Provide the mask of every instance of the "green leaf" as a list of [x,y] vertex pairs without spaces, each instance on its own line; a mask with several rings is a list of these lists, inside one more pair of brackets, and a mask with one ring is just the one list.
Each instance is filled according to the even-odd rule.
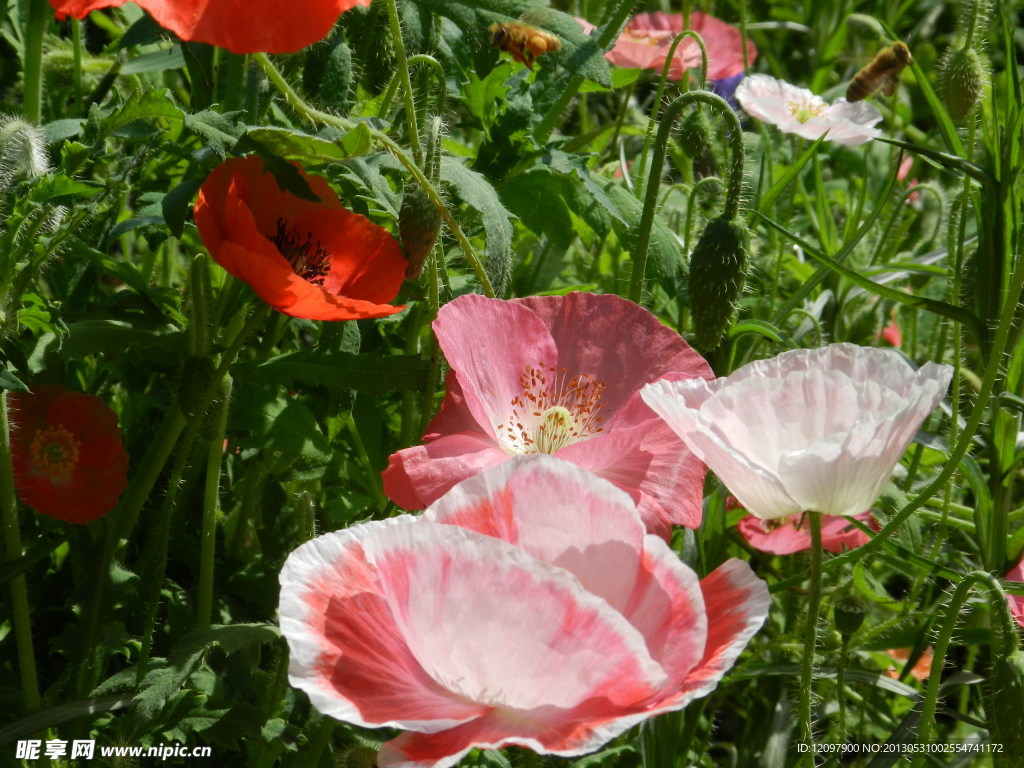
[[207,109],[193,114],[184,113],[184,126],[206,140],[207,144],[222,160],[226,158],[228,150],[235,144],[245,131],[245,126],[237,119],[244,113],[238,112],[222,113]]
[[485,268],[497,296],[502,295],[511,275],[511,253],[512,227],[509,213],[502,204],[493,186],[480,174],[466,167],[460,162],[448,156],[442,156],[440,167],[441,179],[455,195],[467,205],[480,213],[485,233],[487,261]]
[[131,59],[122,67],[119,74],[123,76],[164,71],[183,68],[185,64],[184,54],[179,46],[174,46],[168,49],[141,55]]
[[89,132],[99,137],[105,137],[126,126],[137,121],[163,120],[172,123],[180,122],[183,118],[183,113],[174,101],[170,91],[166,89],[154,89],[135,93],[123,104],[114,103],[104,107],[93,104],[90,110],[87,123]]
[[25,392],[29,391],[27,386],[22,382],[12,373],[4,368],[0,368],[0,389],[10,391]]
[[281,636],[278,628],[269,624],[232,624],[212,627],[208,629],[190,632],[177,643],[166,661],[166,666],[158,666],[147,673],[134,700],[140,717],[147,721],[153,718],[162,708],[182,687],[201,661],[205,653],[212,647],[220,647],[227,655],[253,645],[272,643]]
[[[20,557],[4,564],[0,569],[0,585],[5,584],[17,576],[25,572],[38,562],[45,558],[58,547],[67,541],[67,537],[61,538],[59,537],[51,541],[44,541],[38,544]],[[0,370],[0,380],[3,376],[4,371]],[[25,389],[18,391],[29,391]],[[9,390],[9,387],[2,387]]]
[[422,388],[424,372],[421,357],[414,355],[376,356],[360,355],[337,351],[333,352],[314,351],[286,353],[259,364],[246,363],[236,364],[234,368],[238,375],[254,377],[267,384],[288,388],[298,383],[325,387],[332,391],[351,389],[370,392],[403,391],[415,391]]
[[320,164],[368,154],[372,147],[372,138],[368,127],[361,122],[356,128],[333,140],[326,139],[290,129],[271,127],[252,128],[245,133],[246,138],[258,144],[262,152],[267,152],[280,157],[297,160],[309,164]]
[[193,208],[193,199],[205,180],[201,178],[194,178],[182,181],[166,194],[161,202],[161,208],[164,221],[173,235],[178,238],[182,237],[186,220]]
[[14,722],[0,730],[0,745],[5,745],[17,740],[39,733],[65,722],[105,712],[112,712],[128,706],[132,702],[128,697],[114,695],[71,702],[37,712]]
[[181,352],[182,338],[176,327],[171,324],[152,329],[141,328],[124,321],[105,320],[84,320],[69,324],[67,336],[64,341],[62,353],[70,359],[80,359],[92,354],[116,355],[130,348],[143,348],[149,351],[162,350],[169,354],[177,354]]
[[70,205],[95,196],[103,192],[103,186],[97,183],[77,180],[61,175],[54,175],[41,179],[32,189],[29,199],[35,203],[49,203],[53,205]]

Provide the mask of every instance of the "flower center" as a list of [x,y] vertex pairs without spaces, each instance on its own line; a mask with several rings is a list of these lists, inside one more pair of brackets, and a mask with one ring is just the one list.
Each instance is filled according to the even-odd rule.
[[39,470],[54,479],[58,479],[66,475],[76,466],[79,455],[79,442],[70,431],[61,426],[38,429],[29,446],[29,451],[33,465]]
[[311,284],[322,285],[325,277],[329,273],[331,266],[330,254],[321,245],[320,240],[313,242],[313,235],[309,231],[304,238],[293,225],[289,232],[288,223],[280,217],[277,221],[277,231],[274,236],[268,238],[288,261],[297,275]]
[[511,401],[512,410],[508,419],[496,427],[498,438],[505,452],[511,455],[538,453],[554,454],[562,448],[588,438],[603,431],[602,418],[599,414],[604,404],[600,401],[607,384],[595,380],[588,374],[580,374],[569,378],[566,368],[558,369],[539,363],[537,367],[528,365],[520,378],[522,393]]
[[823,118],[827,117],[828,109],[828,105],[824,103],[818,103],[807,100],[802,101],[793,101],[787,102],[786,106],[789,111],[799,123],[803,124],[815,117]]

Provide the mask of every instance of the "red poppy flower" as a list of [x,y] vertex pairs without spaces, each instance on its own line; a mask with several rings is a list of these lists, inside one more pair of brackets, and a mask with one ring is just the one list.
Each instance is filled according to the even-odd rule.
[[[135,1],[160,24],[183,40],[213,44],[239,54],[256,52],[279,53],[293,52],[324,38],[329,32],[341,13],[357,5],[368,5],[371,0],[291,0],[285,13],[277,0],[140,0]],[[126,0],[49,0],[59,22],[70,16],[83,20],[93,10],[123,5]]]
[[198,230],[213,259],[234,276],[248,283],[262,299],[281,313],[296,317],[321,320],[341,320],[380,317],[396,313],[403,307],[389,305],[402,284],[407,263],[397,242],[385,229],[344,208],[335,193],[321,177],[307,175],[296,166],[320,201],[312,202],[280,189],[274,176],[265,171],[263,161],[255,156],[227,160],[211,173],[200,190],[194,213]]
[[101,399],[63,387],[40,385],[28,393],[12,393],[7,400],[10,404],[12,461],[16,488],[22,501],[42,514],[72,523],[83,524],[104,516],[113,509],[126,485],[128,456],[123,447],[116,416]]

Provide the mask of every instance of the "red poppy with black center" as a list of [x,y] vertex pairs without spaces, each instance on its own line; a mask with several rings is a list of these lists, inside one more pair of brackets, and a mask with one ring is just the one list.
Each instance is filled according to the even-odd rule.
[[116,415],[101,399],[59,386],[40,385],[28,393],[10,393],[11,446],[15,485],[21,501],[42,514],[72,523],[83,524],[104,516],[113,509],[127,484],[128,456],[123,447]]
[[403,283],[406,261],[396,240],[385,229],[344,208],[339,199],[323,178],[307,174],[296,166],[320,202],[308,201],[280,188],[274,176],[265,170],[263,160],[256,156],[229,159],[212,172],[200,190],[194,213],[198,230],[213,259],[234,276],[248,283],[261,298],[281,313],[296,317],[320,320],[341,320],[381,317],[399,312],[403,307],[389,305]]
[[[206,43],[225,48],[239,54],[260,52],[275,53],[293,52],[319,41],[328,34],[341,13],[357,5],[369,5],[370,0],[289,0],[285,13],[279,0],[157,0],[136,0],[161,26],[173,32],[182,40]],[[49,0],[59,22],[70,16],[83,20],[93,10],[122,6],[126,0]]]

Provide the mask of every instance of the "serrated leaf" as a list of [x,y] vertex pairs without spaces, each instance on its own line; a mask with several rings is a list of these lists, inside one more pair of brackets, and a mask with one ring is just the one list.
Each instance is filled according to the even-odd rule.
[[313,351],[282,354],[260,364],[237,364],[234,369],[241,375],[255,377],[262,382],[282,387],[290,387],[297,383],[325,387],[333,391],[349,389],[371,392],[402,391],[414,391],[422,388],[424,371],[420,356],[404,355],[382,357],[338,352]]
[[441,179],[456,196],[472,208],[480,213],[485,232],[487,261],[485,266],[496,295],[501,296],[511,274],[511,251],[512,229],[509,213],[502,204],[493,186],[480,174],[466,167],[452,157],[442,156],[440,166]]
[[85,121],[81,118],[64,118],[53,121],[42,126],[42,131],[45,142],[49,144],[76,136],[80,134]]
[[66,205],[96,196],[103,191],[103,186],[96,183],[77,180],[61,175],[57,175],[44,178],[37,182],[30,193],[30,200],[35,203],[50,203],[54,205]]
[[246,133],[246,138],[258,143],[262,149],[280,157],[297,160],[311,164],[333,162],[367,154],[372,146],[372,138],[368,127],[363,123],[334,141],[295,130],[273,127],[250,128]]
[[235,144],[245,131],[245,126],[241,122],[242,112],[221,113],[208,109],[193,114],[185,113],[183,118],[185,126],[206,140],[207,144],[222,160],[226,158],[228,150]]
[[[139,693],[134,698],[138,713],[143,720],[148,721],[180,690],[210,648],[216,646],[228,654],[249,646],[274,642],[281,636],[278,628],[268,624],[235,624],[218,626],[190,632],[177,643],[163,666],[158,666],[148,672],[142,682]],[[153,664],[162,660],[154,659]]]
[[134,93],[124,104],[113,104],[102,108],[94,104],[90,110],[88,120],[88,126],[100,136],[106,136],[134,122],[160,119],[172,122],[177,122],[183,120],[183,113],[174,101],[168,89],[154,89],[147,91]]

